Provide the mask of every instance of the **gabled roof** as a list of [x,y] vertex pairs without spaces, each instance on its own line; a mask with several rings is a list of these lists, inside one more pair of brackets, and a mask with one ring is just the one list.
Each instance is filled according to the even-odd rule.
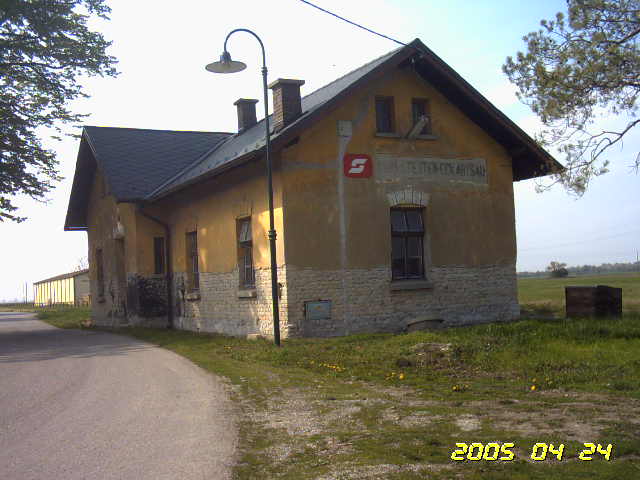
[[[513,176],[516,181],[545,175],[564,168],[550,154],[543,149],[527,134],[493,105],[441,59],[419,40],[415,39],[410,44],[392,51],[370,62],[306,96],[302,100],[302,116],[272,136],[272,148],[276,149],[289,141],[303,129],[324,113],[337,105],[340,100],[366,82],[379,77],[393,68],[411,65],[419,75],[431,84],[497,141],[505,147],[513,159]],[[263,119],[252,127],[231,137],[217,148],[202,157],[200,161],[189,167],[153,192],[147,200],[154,200],[223,171],[263,153],[265,144],[265,128]]]
[[[119,201],[153,201],[264,154],[265,140],[264,118],[254,126],[237,134],[204,132],[190,132],[94,127],[84,127],[65,227],[66,230],[86,229],[86,211],[93,173],[97,164],[104,173],[110,192]],[[272,150],[281,148],[332,109],[337,107],[340,101],[366,83],[378,78],[395,68],[411,68],[433,86],[506,149],[513,160],[513,177],[516,181],[545,175],[564,168],[555,159],[420,41],[416,39],[408,45],[389,52],[302,98],[302,115],[280,131],[272,133]]]
[[89,271],[88,269],[84,269],[82,270],[76,271],[59,275],[49,278],[35,282],[34,283],[33,285],[37,285],[43,283],[60,280],[74,277],[87,274]]
[[117,201],[134,201],[143,200],[158,187],[191,164],[231,135],[230,133],[157,130],[86,126],[83,130],[66,222],[65,229],[70,230],[86,228],[86,212],[91,184],[96,166],[103,172],[109,193],[115,197]]

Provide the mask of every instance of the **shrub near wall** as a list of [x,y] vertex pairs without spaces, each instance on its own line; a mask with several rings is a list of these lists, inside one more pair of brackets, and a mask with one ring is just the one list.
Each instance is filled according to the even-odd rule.
[[167,297],[166,282],[165,278],[145,277],[136,274],[129,277],[128,282],[128,294],[127,305],[129,310],[128,314],[132,316],[137,316],[145,318],[162,317],[167,316]]

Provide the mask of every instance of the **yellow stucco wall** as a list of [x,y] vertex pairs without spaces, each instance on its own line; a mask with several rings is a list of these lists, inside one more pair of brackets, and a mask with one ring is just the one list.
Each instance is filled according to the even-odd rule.
[[[431,265],[460,265],[471,266],[514,263],[516,255],[511,159],[503,148],[430,85],[409,69],[396,70],[360,89],[314,126],[301,134],[299,143],[283,152],[284,174],[285,229],[288,265],[325,269],[340,268],[340,196],[338,192],[338,176],[343,175],[337,124],[339,120],[351,120],[353,127],[352,136],[344,152],[374,156],[381,153],[397,156],[459,158],[485,158],[487,165],[489,186],[473,186],[450,182],[434,182],[414,180],[395,183],[378,182],[376,178],[362,179],[344,178],[344,206],[346,218],[348,268],[366,268],[389,263],[390,249],[388,193],[409,188],[425,192],[430,196],[425,213],[427,234],[430,238],[430,251]],[[412,128],[411,98],[425,98],[429,100],[434,140],[376,137],[375,100],[376,95],[394,97],[396,131],[403,136]]]
[[[270,263],[268,237],[269,221],[267,203],[267,188],[264,162],[252,162],[218,177],[187,189],[155,204],[149,206],[144,210],[169,223],[172,231],[171,246],[173,264],[175,272],[184,272],[186,268],[186,232],[198,231],[199,267],[201,272],[228,273],[237,268],[237,246],[236,223],[238,218],[251,216],[254,264],[256,268],[269,267]],[[284,264],[281,181],[277,173],[274,177],[274,201],[275,227],[278,233],[277,246],[278,265]],[[152,252],[152,228],[159,234],[163,233],[151,221],[144,219],[138,222],[140,242],[144,238],[148,249]],[[139,273],[150,273],[153,268],[153,256],[142,255]]]
[[[91,282],[92,313],[96,316],[101,317],[121,310],[126,297],[126,273],[137,272],[138,257],[131,252],[137,252],[136,217],[135,206],[127,203],[117,203],[106,187],[100,170],[96,169],[90,196],[88,208],[88,231],[90,276]],[[96,254],[97,249],[102,249],[104,274],[104,297],[99,297],[98,292]],[[124,236],[120,239],[116,239],[115,228],[120,223]]]

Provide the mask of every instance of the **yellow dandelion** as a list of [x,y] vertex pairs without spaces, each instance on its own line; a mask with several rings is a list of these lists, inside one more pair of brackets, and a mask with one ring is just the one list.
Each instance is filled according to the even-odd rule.
[[403,380],[405,376],[404,375],[403,373],[400,373],[398,377],[400,380]]
[[534,385],[533,384],[530,388],[531,391],[535,391],[536,390],[536,386]]

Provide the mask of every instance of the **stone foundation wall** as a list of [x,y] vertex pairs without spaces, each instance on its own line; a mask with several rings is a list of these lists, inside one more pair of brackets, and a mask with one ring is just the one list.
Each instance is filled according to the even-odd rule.
[[[513,320],[519,317],[515,265],[495,265],[472,268],[459,266],[430,268],[426,275],[431,288],[412,290],[392,290],[389,267],[383,266],[372,269],[330,270],[314,270],[283,266],[278,269],[278,281],[282,285],[280,300],[280,326],[282,339],[291,336],[336,336],[367,332],[401,332],[410,322],[423,318],[441,318],[446,326]],[[256,286],[254,293],[239,288],[239,275],[237,269],[228,273],[200,273],[200,291],[196,294],[185,291],[185,273],[174,274],[174,324],[175,328],[240,336],[257,333],[267,336],[273,335],[270,268],[255,270]],[[133,325],[166,326],[166,316],[140,316],[140,308],[128,308],[127,315],[116,291],[115,299],[108,298],[103,306],[104,314],[92,316],[97,324],[109,326]],[[329,300],[331,304],[331,317],[311,321],[305,318],[305,301]]]
[[[271,276],[269,268],[255,270],[255,296],[251,297],[252,292],[239,288],[239,273],[237,269],[228,273],[200,273],[198,294],[186,292],[184,287],[186,280],[184,272],[174,274],[175,311],[174,320],[175,327],[188,330],[220,333],[228,335],[241,336],[258,333],[267,336],[272,336],[273,331],[271,287]],[[287,321],[288,310],[287,283],[287,270],[283,267],[278,267],[278,282],[282,285],[280,299],[280,323],[281,335],[284,339],[288,336]]]
[[100,297],[97,293],[97,286],[92,287],[91,310],[91,320],[93,324],[104,327],[115,328],[129,324],[127,316],[127,294],[126,287],[115,280],[115,276],[105,269],[105,282],[104,295]]
[[[287,270],[289,318],[289,334],[295,336],[334,336],[365,332],[400,332],[413,320],[428,317],[442,319],[445,326],[512,320],[519,317],[515,265],[496,265],[470,268],[458,266],[430,268],[427,273],[427,279],[432,286],[428,289],[392,291],[391,286],[390,269],[387,265],[372,269],[354,269],[346,271],[322,271],[307,269],[299,269],[289,266]],[[331,300],[331,319],[305,320],[305,301]]]

